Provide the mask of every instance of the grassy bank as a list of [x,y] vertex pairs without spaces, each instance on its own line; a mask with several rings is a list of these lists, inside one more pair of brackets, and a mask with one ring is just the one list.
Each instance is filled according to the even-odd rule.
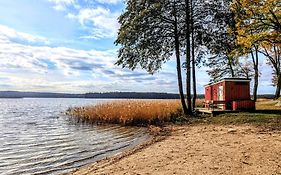
[[79,120],[86,121],[90,121],[96,123],[116,123],[126,125],[136,125],[159,124],[169,121],[173,117],[180,114],[180,104],[179,100],[129,100],[123,101],[119,100],[121,101],[116,101],[94,105],[94,106],[72,108],[67,111],[68,115],[75,117]]
[[252,125],[265,128],[269,130],[281,130],[281,111],[280,109],[280,113],[259,113],[258,111],[255,113],[248,113],[244,112],[240,113],[236,113],[222,114],[215,117],[209,117],[201,119],[195,119],[191,122],[195,124],[202,123],[212,124],[223,125],[244,125],[242,124]]
[[259,99],[256,103],[256,111],[252,112],[247,112],[227,113],[218,115],[214,117],[202,116],[204,117],[194,118],[189,120],[190,125],[191,124],[198,124],[203,123],[219,125],[241,125],[245,124],[248,125],[252,125],[270,130],[281,130],[281,107],[275,105],[279,102],[274,100],[266,99]]

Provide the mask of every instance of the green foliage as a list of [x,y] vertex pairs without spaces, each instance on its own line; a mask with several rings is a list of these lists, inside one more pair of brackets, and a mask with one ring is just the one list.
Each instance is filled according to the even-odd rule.
[[202,47],[207,49],[201,51],[207,59],[206,65],[211,68],[207,72],[211,77],[211,81],[215,81],[219,80],[224,77],[249,77],[250,74],[246,67],[247,64],[241,64],[239,61],[237,56],[232,54],[232,50],[239,50],[239,46],[235,42],[236,38],[234,33],[230,33],[228,28],[235,29],[235,25],[234,16],[230,9],[230,5],[231,1],[225,0],[212,1],[201,1],[201,6],[195,10],[199,12],[195,14],[196,23],[195,26],[196,42]]
[[[163,63],[169,60],[175,52],[176,60],[179,92],[184,113],[188,111],[184,98],[183,86],[181,72],[181,63],[180,58],[181,50],[185,44],[185,37],[184,32],[188,31],[185,19],[185,13],[186,3],[180,0],[150,0],[146,1],[140,0],[127,0],[127,7],[124,13],[119,17],[119,23],[121,24],[117,39],[114,44],[122,46],[119,50],[117,65],[120,65],[124,68],[129,68],[133,70],[138,67],[140,67],[146,70],[150,73],[153,73],[161,69]],[[190,84],[190,80],[188,79],[186,84]]]
[[[128,0],[125,12],[119,17],[119,22],[121,25],[115,44],[122,46],[119,50],[117,65],[120,65],[127,68],[134,69],[139,66],[144,69],[146,69],[149,73],[153,73],[161,68],[162,64],[169,60],[173,54],[175,49],[175,34],[180,36],[183,29],[179,29],[176,32],[174,25],[180,23],[182,18],[178,12],[181,2],[178,0],[173,5],[170,0],[158,1],[154,1]],[[174,16],[178,17],[178,21],[174,21]]]

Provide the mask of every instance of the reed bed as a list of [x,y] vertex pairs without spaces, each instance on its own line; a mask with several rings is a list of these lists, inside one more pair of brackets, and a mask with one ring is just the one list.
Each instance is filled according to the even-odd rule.
[[101,103],[93,106],[81,107],[77,107],[68,109],[67,114],[76,118],[83,121],[89,121],[95,123],[116,123],[126,125],[137,125],[160,124],[169,120],[173,117],[181,114],[181,108],[179,100],[128,100],[124,101],[116,101],[105,103]]

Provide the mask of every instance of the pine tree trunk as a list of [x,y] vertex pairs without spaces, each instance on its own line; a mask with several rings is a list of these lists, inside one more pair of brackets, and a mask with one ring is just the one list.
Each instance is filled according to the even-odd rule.
[[275,97],[273,98],[278,99],[280,97],[281,87],[281,72],[279,72],[277,76],[277,84],[276,86]]
[[191,57],[190,48],[191,44],[190,39],[190,7],[189,0],[185,0],[186,6],[186,31],[187,29],[186,36],[186,70],[186,91],[188,108],[188,112],[191,116],[192,112],[191,95],[191,78],[190,63]]

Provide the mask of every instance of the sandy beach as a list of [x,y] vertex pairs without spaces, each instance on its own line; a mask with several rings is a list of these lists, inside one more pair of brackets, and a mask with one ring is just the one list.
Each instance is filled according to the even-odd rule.
[[263,129],[248,125],[236,126],[230,125],[224,126],[201,124],[199,125],[173,126],[169,126],[170,133],[163,139],[154,143],[146,145],[141,149],[136,149],[124,155],[104,160],[94,164],[83,167],[71,173],[72,175],[101,174],[174,174],[210,174],[214,175],[221,174],[240,174],[281,175],[281,131],[272,131]]

